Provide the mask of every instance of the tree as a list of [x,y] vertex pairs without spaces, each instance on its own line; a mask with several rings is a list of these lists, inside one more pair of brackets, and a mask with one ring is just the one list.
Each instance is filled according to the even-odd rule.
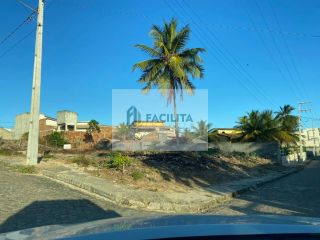
[[236,128],[241,130],[242,134],[239,138],[240,141],[251,142],[261,142],[276,141],[281,144],[285,144],[296,143],[297,137],[295,133],[296,129],[295,125],[293,123],[296,116],[289,115],[292,110],[289,111],[288,107],[284,108],[281,108],[281,114],[279,111],[274,118],[272,110],[266,110],[261,112],[257,111],[252,111],[245,116],[239,118],[238,126],[237,124]]
[[65,146],[63,145],[68,143],[69,142],[65,139],[64,134],[63,132],[53,132],[49,135],[45,136],[45,139],[48,145],[49,144],[50,146],[61,147]]
[[256,111],[252,111],[245,116],[240,117],[238,124],[236,128],[242,131],[242,133],[240,137],[240,141],[253,142],[263,142],[276,140],[275,135],[277,128],[276,122],[274,121],[272,112],[271,110],[267,110],[262,112]]
[[95,120],[91,120],[88,124],[88,129],[86,131],[85,141],[88,142],[92,142],[94,141],[93,137],[93,133],[96,132],[101,132],[101,130],[99,126],[99,122]]
[[123,139],[121,140],[126,140],[127,137],[130,131],[130,130],[129,126],[124,123],[121,123],[117,128],[116,135],[121,138]]
[[140,69],[142,72],[138,82],[144,85],[143,90],[144,92],[148,92],[153,87],[158,88],[162,94],[166,96],[168,105],[173,101],[175,121],[175,130],[177,145],[179,142],[179,131],[176,98],[177,94],[179,94],[182,101],[184,91],[192,96],[195,88],[190,78],[203,78],[204,74],[203,62],[199,54],[200,53],[206,50],[202,48],[186,48],[186,47],[191,31],[188,25],[185,26],[179,30],[177,28],[177,20],[173,19],[169,22],[165,22],[163,27],[153,25],[150,33],[153,40],[153,45],[152,47],[142,44],[134,45],[149,55],[150,59],[133,64],[133,70]]
[[184,135],[182,136],[189,140],[193,139],[194,138],[194,134],[189,128],[185,128],[182,135]]
[[280,107],[280,111],[276,112],[276,116],[275,119],[278,123],[281,130],[282,134],[279,138],[280,142],[283,143],[287,144],[292,143],[296,144],[298,140],[298,135],[295,133],[298,131],[299,121],[297,116],[292,115],[292,111],[295,109],[291,106],[289,105],[285,105],[282,107]]
[[207,140],[208,136],[208,132],[210,128],[211,130],[211,124],[206,122],[207,121],[201,120],[198,123],[197,121],[197,126],[192,126],[193,129],[195,133],[195,136],[199,137],[204,140]]

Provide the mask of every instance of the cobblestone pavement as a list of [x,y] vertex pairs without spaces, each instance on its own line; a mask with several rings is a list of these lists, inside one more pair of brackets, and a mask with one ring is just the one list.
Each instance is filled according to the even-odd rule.
[[[39,176],[33,175],[26,175],[9,171],[4,166],[0,165],[0,233],[33,227],[56,224],[71,224],[116,217],[125,216],[135,216],[147,213],[135,210],[122,208],[106,201],[95,198],[61,184]],[[297,215],[306,216],[320,217],[320,161],[312,161],[304,170],[266,185],[252,192],[247,193],[240,196],[231,201],[212,209],[207,213],[222,215],[240,215],[263,214]]]
[[320,161],[312,161],[304,170],[266,185],[254,191],[242,195],[230,201],[211,210],[210,213],[222,215],[236,215],[259,214],[271,214],[292,215],[305,216],[320,217]]
[[55,224],[70,224],[96,220],[101,219],[118,217],[123,216],[132,216],[138,214],[142,214],[139,211],[122,208],[106,201],[95,198],[61,184],[39,176],[22,174],[10,171],[4,166],[0,164],[0,233],[33,227]]

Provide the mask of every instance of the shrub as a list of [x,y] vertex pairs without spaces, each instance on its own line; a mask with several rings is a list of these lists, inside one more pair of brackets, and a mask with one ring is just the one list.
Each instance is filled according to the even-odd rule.
[[254,158],[255,159],[259,157],[257,153],[255,152],[251,152],[250,154],[249,152],[249,157]]
[[13,170],[20,173],[29,174],[33,174],[37,173],[37,171],[35,167],[36,166],[28,166],[20,165],[16,165],[12,167]]
[[109,167],[114,168],[121,169],[122,167],[122,172],[124,172],[125,165],[126,166],[127,166],[131,165],[132,161],[132,160],[129,156],[121,154],[122,153],[115,153],[113,155],[108,163],[109,165]]
[[85,167],[89,166],[90,162],[90,161],[85,155],[81,155],[72,159],[72,163],[75,163],[81,166]]
[[68,141],[64,138],[64,134],[61,132],[54,132],[50,134],[51,135],[46,136],[47,143],[52,146],[63,147],[63,145],[68,143]]
[[144,173],[140,171],[137,170],[133,172],[132,173],[131,175],[133,179],[135,181],[142,179],[144,177]]

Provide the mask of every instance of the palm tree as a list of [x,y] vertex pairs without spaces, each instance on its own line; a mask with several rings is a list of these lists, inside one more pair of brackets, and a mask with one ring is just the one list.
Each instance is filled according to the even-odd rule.
[[96,132],[100,133],[101,131],[100,127],[99,126],[99,122],[95,120],[91,120],[88,124],[88,129],[86,130],[85,139],[86,142],[94,142],[93,135],[94,132]]
[[[289,118],[287,117],[292,115],[286,115],[292,111],[288,111],[288,107],[282,112],[287,114],[278,114],[274,118],[272,110],[267,110],[262,112],[256,111],[252,111],[245,116],[241,117],[236,128],[242,131],[242,133],[239,139],[240,141],[253,142],[261,142],[276,141],[282,144],[296,143],[297,138],[294,128],[289,123],[284,121],[280,116],[286,116],[288,120]],[[290,121],[294,118],[290,118]],[[286,126],[290,126],[290,128]]]
[[191,95],[194,93],[195,86],[192,83],[190,78],[203,78],[204,74],[204,69],[202,65],[202,59],[198,54],[206,50],[202,48],[186,48],[186,47],[191,31],[188,25],[185,26],[179,30],[177,28],[177,20],[173,19],[169,22],[165,22],[163,27],[153,25],[150,33],[153,40],[153,46],[151,47],[141,44],[134,45],[149,55],[150,59],[139,62],[133,65],[133,70],[140,69],[142,74],[138,81],[139,83],[144,84],[143,91],[147,92],[154,87],[158,88],[162,94],[166,96],[168,105],[173,101],[175,121],[175,130],[177,145],[179,142],[179,131],[177,110],[176,101],[176,95],[179,94],[182,100],[184,91]]
[[236,128],[242,131],[240,138],[241,141],[252,142],[264,142],[269,141],[276,140],[277,125],[273,118],[272,111],[268,110],[262,112],[256,111],[252,111],[245,116],[241,117]]
[[206,140],[208,137],[208,132],[211,128],[212,123],[207,123],[207,122],[203,120],[199,120],[201,121],[197,122],[197,126],[192,126],[192,127],[194,131],[196,136],[201,138],[202,139]]
[[281,129],[282,135],[281,143],[287,143],[285,144],[292,143],[296,143],[298,139],[298,135],[296,133],[298,130],[298,125],[299,121],[297,116],[292,115],[292,111],[295,109],[291,106],[289,105],[285,105],[282,107],[280,107],[280,111],[275,113],[277,114],[275,118],[276,121],[278,121],[279,127]]
[[120,123],[116,130],[116,134],[118,138],[119,136],[122,140],[126,140],[130,132],[130,129],[128,125],[124,123]]

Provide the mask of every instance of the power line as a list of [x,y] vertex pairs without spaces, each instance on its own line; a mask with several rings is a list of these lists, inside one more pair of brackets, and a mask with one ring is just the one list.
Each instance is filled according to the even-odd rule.
[[[287,79],[287,78],[281,68],[278,64],[273,54],[268,45],[259,31],[256,32],[258,37],[261,41],[267,53],[268,53],[271,60],[274,65],[282,78],[285,80]],[[243,8],[248,17],[253,27],[256,28],[256,25],[247,8],[245,7]],[[300,98],[302,98],[302,95],[294,88],[289,84],[288,86],[290,87],[294,95],[295,95],[296,99],[299,99],[298,95],[300,95]]]
[[[212,55],[217,61],[220,64],[229,72],[237,78],[239,78],[239,73],[237,77],[236,72],[232,71],[229,65],[234,65],[233,63],[229,61],[229,62],[225,59],[223,54],[212,39],[207,37],[206,36],[200,29],[201,29],[198,24],[194,21],[192,17],[190,15],[190,18],[193,23],[197,28],[195,28],[194,36],[198,39],[199,39],[199,42],[205,46],[208,45],[203,43],[202,39],[204,39],[208,42],[208,44],[212,46],[214,48],[211,48],[215,51],[215,55],[210,51],[207,52]],[[259,102],[263,105],[266,103],[263,101],[253,92],[251,90],[247,85],[242,82],[241,75],[240,77],[240,81],[238,81],[240,85],[244,88]],[[176,16],[180,16],[179,15],[175,9],[175,8],[170,5],[168,1],[164,0],[164,2],[171,10]],[[204,37],[202,38],[196,33],[200,33],[200,35],[204,35]],[[184,23],[185,25],[185,22],[182,17],[181,19]],[[183,14],[186,19],[187,17]]]
[[[295,79],[292,74],[290,69],[287,63],[286,62],[284,57],[280,50],[280,49],[274,37],[274,36],[271,35],[271,38],[276,50],[278,53],[282,62],[285,67],[285,68],[288,73],[288,75],[291,80],[291,81],[296,88],[299,93],[300,88],[302,90],[298,85]],[[267,21],[260,6],[256,0],[254,0],[256,6],[268,30],[269,29],[270,29]],[[302,96],[305,96],[303,93]]]
[[0,55],[0,59],[7,55],[10,52],[19,45],[30,36],[35,32],[36,28],[33,28],[35,29],[31,29],[33,30],[29,32],[25,35],[13,45],[5,51]]
[[236,31],[238,30],[243,31],[247,31],[256,32],[258,31],[262,33],[267,33],[279,35],[296,37],[313,38],[315,38],[320,37],[319,35],[303,33],[296,32],[292,32],[284,31],[280,30],[268,29],[260,27],[254,28],[246,26],[239,26],[222,24],[208,23],[205,24],[210,27],[210,26],[216,29],[221,29],[229,31],[231,30],[231,31],[235,30]]
[[[306,91],[305,85],[304,85],[302,80],[301,75],[298,68],[297,67],[294,57],[287,41],[285,37],[283,35],[281,36],[285,46],[286,46],[287,51],[292,64],[293,68],[294,69],[299,83],[305,93],[306,93],[308,99],[309,98],[310,100],[310,97],[307,90]],[[268,1],[272,12],[277,24],[280,31],[282,31],[282,28],[278,17],[271,1]],[[313,111],[312,114],[314,115]]]
[[34,11],[21,23],[12,31],[0,42],[0,46],[2,45],[11,37],[23,26],[28,23],[32,20],[34,15],[38,12]]
[[[253,87],[256,91],[268,101],[275,105],[275,103],[265,95],[258,83],[255,80],[248,70],[244,68],[242,64],[239,61],[224,45],[219,39],[215,33],[209,28],[206,28],[207,32],[214,38],[222,50],[221,51],[223,54],[223,51],[228,54],[225,54],[230,57],[229,61],[235,63],[233,65],[245,78]],[[192,8],[189,4],[188,2],[183,0],[183,2],[200,22],[203,26],[207,25],[205,23],[197,13]]]
[[[29,37],[36,31],[36,27],[29,32],[16,42],[10,47],[1,54],[0,55],[0,59],[7,55],[7,54],[13,50],[18,46],[25,40]],[[45,4],[45,9],[49,9],[49,8],[51,5],[53,1],[53,0],[49,1],[48,0],[46,6]],[[13,35],[12,33],[11,36]]]

